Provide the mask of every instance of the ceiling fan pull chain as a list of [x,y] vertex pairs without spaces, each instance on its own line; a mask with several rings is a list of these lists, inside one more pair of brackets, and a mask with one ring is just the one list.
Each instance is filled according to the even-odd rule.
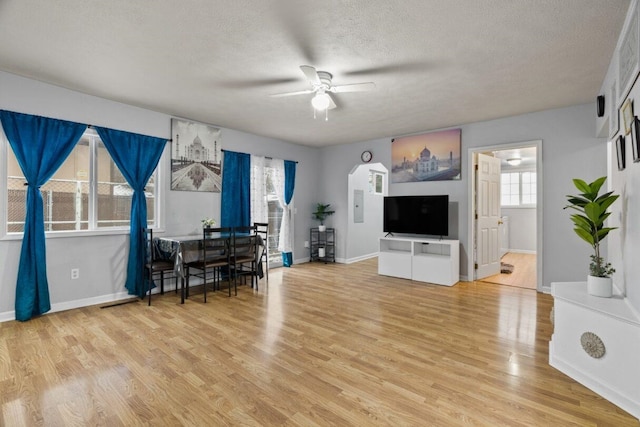
[[325,109],[325,121],[328,121],[328,109]]

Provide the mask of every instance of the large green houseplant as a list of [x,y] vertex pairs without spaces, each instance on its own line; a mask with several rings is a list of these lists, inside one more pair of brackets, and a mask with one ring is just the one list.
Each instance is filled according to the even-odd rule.
[[320,221],[320,228],[323,232],[325,227],[324,220],[329,216],[336,212],[330,209],[330,204],[326,204],[318,203],[316,207],[316,211],[312,214],[314,219]]
[[604,223],[611,213],[607,209],[620,197],[611,191],[600,195],[601,188],[606,181],[606,177],[601,177],[589,184],[580,179],[573,179],[574,186],[582,193],[578,195],[567,195],[568,204],[565,208],[578,211],[570,216],[574,224],[574,232],[591,246],[595,253],[591,255],[590,274],[587,281],[589,293],[599,296],[612,296],[612,281],[610,276],[615,272],[610,263],[605,261],[600,252],[600,243],[606,238],[610,231],[614,230],[618,227],[605,227]]

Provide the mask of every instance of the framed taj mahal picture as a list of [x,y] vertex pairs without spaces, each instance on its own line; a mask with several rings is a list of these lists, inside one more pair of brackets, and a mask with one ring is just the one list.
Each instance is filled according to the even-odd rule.
[[392,139],[392,183],[451,180],[461,180],[461,128],[453,129],[422,134]]
[[220,129],[204,124],[173,118],[171,119],[172,133],[171,164],[171,190],[209,192],[221,192],[221,165],[222,153],[220,137],[221,133]]

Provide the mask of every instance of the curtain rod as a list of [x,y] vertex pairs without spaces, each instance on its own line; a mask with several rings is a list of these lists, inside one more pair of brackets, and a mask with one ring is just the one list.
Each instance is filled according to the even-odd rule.
[[[161,138],[159,137],[155,137],[153,138],[161,139],[165,140],[169,142],[172,142],[172,139]],[[87,124],[87,127],[95,130],[96,126],[89,124]],[[138,135],[142,135],[144,134],[140,134]],[[150,136],[149,134],[148,136]]]
[[[273,158],[268,156],[263,156],[267,159],[273,160]],[[228,150],[222,149],[221,151],[223,152],[228,151],[230,150]],[[296,164],[300,163],[297,161],[292,161],[295,162]],[[291,160],[287,160],[285,161],[289,161]]]

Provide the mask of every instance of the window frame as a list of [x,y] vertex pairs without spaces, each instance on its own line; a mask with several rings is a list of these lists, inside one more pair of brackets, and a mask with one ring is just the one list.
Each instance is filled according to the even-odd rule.
[[[264,166],[265,198],[267,205],[268,218],[267,222],[271,223],[272,212],[269,209],[269,204],[270,202],[278,206],[277,208],[280,212],[280,215],[275,215],[275,218],[281,220],[283,211],[285,211],[279,205],[279,201],[275,192],[268,192],[268,180],[272,179],[269,174],[276,170],[276,168],[272,166],[271,161],[273,159],[266,158]],[[269,259],[269,267],[274,268],[283,267],[283,261],[281,256],[281,252],[277,251],[277,245],[273,253],[270,251],[267,243],[267,255]],[[279,233],[281,222],[276,229],[269,228],[269,236],[276,236],[279,244]],[[291,209],[294,209],[294,197],[289,205]]]
[[[369,172],[369,194],[381,196],[384,196],[385,182],[384,183],[385,178],[385,174],[379,171],[371,169]],[[378,178],[380,179],[380,191],[377,190]]]
[[[537,201],[537,183],[538,175],[535,169],[504,169],[500,171],[501,175],[501,197],[501,203],[500,205],[501,209],[510,209],[533,208],[537,208],[537,202],[531,203],[522,203],[523,191],[522,193],[523,183],[522,175],[525,173],[530,173],[535,175],[536,179],[536,184],[532,186],[536,191],[536,195],[533,199]],[[517,173],[519,181],[518,184],[518,205],[502,205],[502,175],[508,173]]]
[[[7,232],[8,210],[8,157],[9,143],[4,131],[0,125],[0,183],[1,187],[0,192],[1,203],[0,214],[0,240],[22,240],[25,232]],[[165,192],[166,160],[167,146],[165,148],[159,162],[153,174],[154,182],[154,201],[155,219],[152,225],[157,231],[164,231],[164,203],[163,196]],[[130,226],[111,227],[92,228],[85,230],[73,230],[45,231],[45,238],[59,238],[106,235],[130,235]],[[97,222],[97,159],[98,143],[92,142],[90,146],[89,185],[89,224],[95,226]]]

